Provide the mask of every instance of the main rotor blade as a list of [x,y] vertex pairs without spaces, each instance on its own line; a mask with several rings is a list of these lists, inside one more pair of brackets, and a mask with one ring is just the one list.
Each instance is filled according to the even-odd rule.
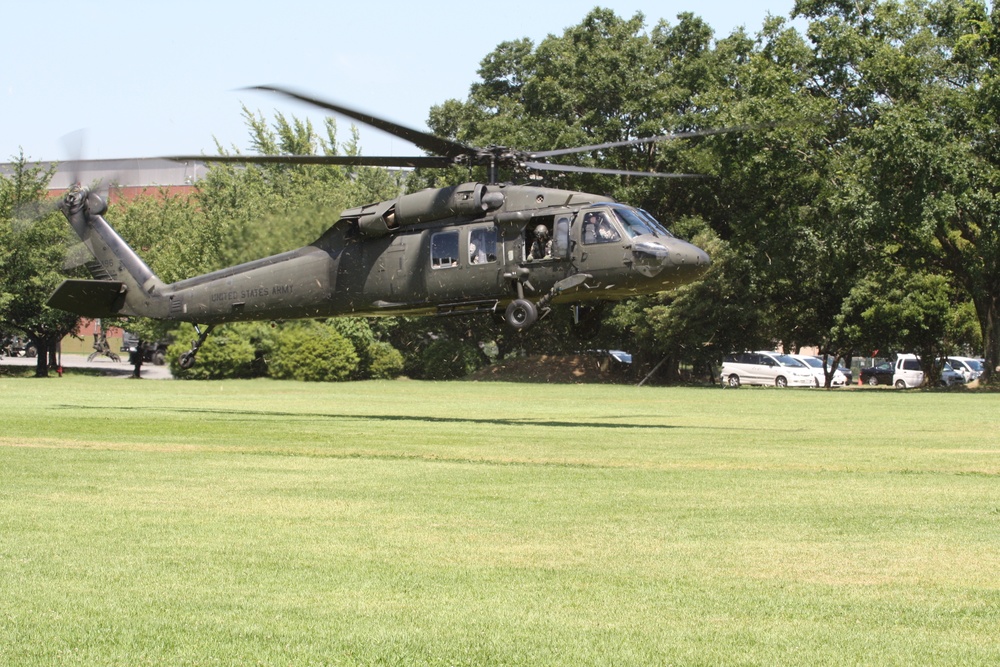
[[88,133],[82,128],[63,135],[60,139],[64,152],[67,156],[67,159],[60,162],[60,165],[64,167],[71,166],[72,168],[70,179],[72,185],[82,185],[80,182],[80,166],[84,160],[86,135]]
[[179,155],[177,156],[166,156],[166,159],[182,162],[187,161],[246,164],[302,164],[358,166],[429,168],[447,168],[455,163],[451,158],[434,156],[409,157],[316,155]]
[[769,123],[758,125],[748,125],[714,129],[687,131],[656,136],[591,145],[545,151],[531,152],[530,156],[534,158],[549,157],[601,150],[610,148],[630,146],[674,140],[722,134],[775,127],[777,123]]
[[463,155],[476,155],[478,151],[463,144],[435,136],[429,133],[414,129],[359,111],[277,86],[263,85],[249,88],[255,90],[260,90],[278,93],[354,119],[365,124],[406,140],[423,149],[435,154],[453,158]]
[[520,166],[538,170],[577,173],[587,173],[630,176],[687,179],[702,179],[711,178],[710,176],[694,174],[668,173],[624,170],[570,165],[564,165],[541,162],[522,162]]

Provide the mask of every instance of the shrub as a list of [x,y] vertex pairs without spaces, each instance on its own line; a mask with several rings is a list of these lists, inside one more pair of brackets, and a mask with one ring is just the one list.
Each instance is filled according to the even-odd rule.
[[347,338],[352,344],[358,356],[358,365],[352,375],[352,379],[389,379],[402,374],[404,362],[403,357],[390,343],[380,341],[369,319],[363,318],[345,317],[326,320],[326,324]]
[[372,379],[389,379],[397,377],[402,373],[404,366],[404,359],[402,353],[386,342],[380,342],[376,341],[369,345],[364,356],[367,357],[368,377]]
[[481,364],[481,357],[478,351],[472,346],[463,342],[444,339],[439,339],[427,346],[421,354],[419,368],[419,376],[425,379],[440,380],[454,379],[465,377],[479,368]]
[[277,337],[275,349],[269,363],[269,375],[276,379],[288,379],[323,382],[348,380],[358,366],[358,356],[349,340],[335,330],[322,324],[310,322],[306,324],[294,326],[283,331]]

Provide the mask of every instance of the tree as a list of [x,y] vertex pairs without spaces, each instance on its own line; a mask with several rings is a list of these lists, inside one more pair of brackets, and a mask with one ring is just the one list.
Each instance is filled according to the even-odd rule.
[[926,372],[924,382],[927,386],[935,386],[940,377],[941,365],[938,360],[947,352],[947,334],[954,319],[955,307],[951,298],[949,283],[943,275],[928,273],[912,273],[900,267],[888,267],[868,277],[855,286],[845,304],[836,329],[836,335],[853,344],[855,348],[871,352],[875,350],[905,352],[915,351],[921,359]]
[[828,0],[799,1],[795,11],[811,20],[810,33],[816,45],[817,61],[825,65],[822,82],[831,95],[851,100],[858,126],[845,150],[844,188],[837,204],[855,220],[873,253],[892,256],[904,269],[915,274],[936,273],[945,276],[973,302],[981,329],[988,380],[1000,359],[1000,175],[996,131],[1000,98],[996,70],[1000,48],[996,27],[997,13],[976,0],[911,1],[904,3],[845,3]]
[[70,242],[70,231],[63,217],[45,206],[47,187],[53,171],[30,166],[22,152],[12,161],[12,176],[0,178],[0,329],[11,329],[24,333],[38,350],[36,377],[46,377],[50,366],[54,366],[56,347],[60,340],[77,329],[79,320],[77,316],[47,307],[46,300],[65,277],[62,268]]

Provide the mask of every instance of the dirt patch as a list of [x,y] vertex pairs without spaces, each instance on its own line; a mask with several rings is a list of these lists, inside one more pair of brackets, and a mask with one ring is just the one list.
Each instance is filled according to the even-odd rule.
[[607,355],[589,354],[578,354],[574,355],[532,355],[499,362],[482,369],[466,378],[472,381],[493,381],[543,383],[623,383],[627,381],[627,365],[612,359]]

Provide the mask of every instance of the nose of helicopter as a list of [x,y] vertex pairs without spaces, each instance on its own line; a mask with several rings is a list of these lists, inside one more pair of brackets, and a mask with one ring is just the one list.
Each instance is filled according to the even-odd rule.
[[700,248],[689,243],[683,242],[683,246],[677,250],[678,265],[681,270],[686,272],[690,275],[692,279],[702,276],[707,271],[711,264],[711,260],[708,254]]
[[632,247],[635,258],[634,268],[647,277],[653,279],[664,289],[694,281],[703,275],[711,265],[711,259],[705,251],[694,245],[678,239],[661,239],[637,241]]
[[698,247],[686,242],[679,242],[673,249],[661,275],[665,280],[664,284],[670,283],[677,285],[695,281],[703,276],[711,265],[711,261],[707,253]]

